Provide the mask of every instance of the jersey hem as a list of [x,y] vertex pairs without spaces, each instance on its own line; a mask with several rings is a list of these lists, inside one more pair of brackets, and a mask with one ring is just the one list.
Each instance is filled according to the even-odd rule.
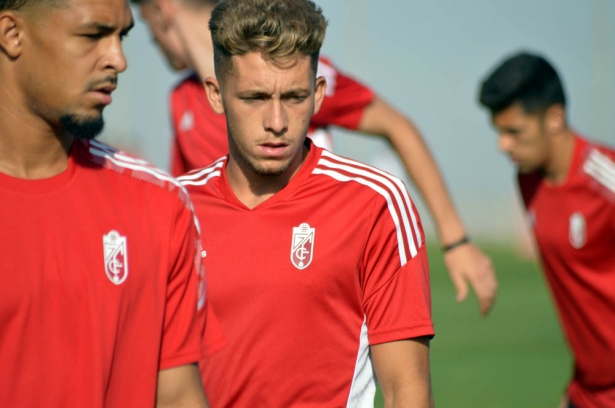
[[432,321],[424,321],[409,327],[403,327],[379,330],[375,333],[368,331],[369,345],[375,345],[388,342],[403,340],[428,336],[432,338],[435,334]]
[[201,356],[201,352],[200,348],[197,350],[192,350],[188,352],[177,355],[173,357],[161,359],[159,366],[159,370],[163,370],[192,364],[198,364],[199,360]]
[[224,340],[220,340],[204,347],[202,351],[201,357],[207,357],[221,350],[227,346],[228,342],[225,338]]

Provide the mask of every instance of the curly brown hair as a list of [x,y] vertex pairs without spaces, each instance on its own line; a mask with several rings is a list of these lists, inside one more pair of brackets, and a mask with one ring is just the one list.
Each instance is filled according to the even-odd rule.
[[232,56],[242,55],[252,52],[260,52],[264,59],[277,64],[282,64],[292,59],[299,53],[310,57],[313,73],[316,74],[319,52],[324,40],[327,24],[320,7],[310,0],[223,0],[213,10],[209,26],[212,35],[216,76],[220,78],[232,71]]

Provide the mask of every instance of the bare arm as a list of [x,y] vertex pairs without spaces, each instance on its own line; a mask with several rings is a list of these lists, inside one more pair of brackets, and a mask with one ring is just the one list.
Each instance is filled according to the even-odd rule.
[[430,408],[434,406],[430,377],[429,352],[429,339],[423,338],[419,338],[379,344],[371,347],[372,358],[377,376],[384,396],[385,408]]
[[190,7],[189,3],[176,0],[161,1],[160,4],[162,16],[168,29],[173,31],[182,46],[184,55],[190,68],[192,68],[203,81],[208,77],[215,77],[213,51],[213,46],[209,29],[208,24],[213,7],[205,4]]
[[[373,102],[365,108],[358,130],[364,133],[385,137],[397,152],[413,182],[427,205],[435,223],[441,245],[445,246],[457,241],[466,235],[465,228],[454,206],[438,168],[423,139],[415,125],[407,118],[376,96]],[[490,259],[477,247],[471,243],[467,243],[445,253],[445,260],[451,279],[457,290],[457,301],[463,301],[467,297],[468,283],[472,286],[479,301],[481,314],[486,315],[494,304],[497,288],[497,283]]]
[[202,385],[197,365],[186,365],[160,371],[158,376],[157,399],[156,408],[208,408],[209,406]]

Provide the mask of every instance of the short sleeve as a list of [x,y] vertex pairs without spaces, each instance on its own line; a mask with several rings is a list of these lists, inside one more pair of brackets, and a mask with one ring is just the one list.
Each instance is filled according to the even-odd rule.
[[393,198],[387,201],[379,198],[374,207],[369,236],[363,257],[361,274],[364,299],[363,303],[366,317],[370,345],[425,336],[434,336],[434,331],[431,316],[431,300],[428,263],[422,227],[417,211],[404,189],[400,200]]
[[343,74],[326,59],[320,58],[318,68],[318,76],[323,76],[327,82],[327,89],[324,101],[319,112],[312,117],[311,122],[311,126],[315,128],[320,127],[326,127],[332,125],[341,127],[352,130],[357,130],[365,108],[374,100],[374,93],[365,85],[350,77]]
[[178,211],[172,222],[171,234],[169,238],[170,256],[169,272],[166,291],[166,300],[160,361],[160,370],[198,362],[201,354],[202,338],[208,315],[204,269],[201,260],[201,245],[194,215],[189,208],[190,202],[183,203],[178,200]]

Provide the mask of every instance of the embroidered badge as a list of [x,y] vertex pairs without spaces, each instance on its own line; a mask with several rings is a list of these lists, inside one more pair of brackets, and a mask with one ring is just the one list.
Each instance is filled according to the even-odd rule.
[[291,263],[297,268],[301,270],[307,268],[310,264],[312,262],[314,250],[315,228],[311,228],[307,223],[303,223],[298,227],[293,227],[291,254]]
[[585,245],[587,236],[586,226],[586,222],[585,218],[581,212],[575,212],[570,216],[569,223],[569,239],[571,244],[574,249],[579,249]]
[[194,125],[194,117],[193,113],[189,110],[188,110],[181,116],[179,127],[181,131],[185,132],[190,130],[193,129]]
[[104,259],[106,276],[116,285],[122,284],[127,279],[128,273],[127,239],[116,231],[113,230],[103,236]]

